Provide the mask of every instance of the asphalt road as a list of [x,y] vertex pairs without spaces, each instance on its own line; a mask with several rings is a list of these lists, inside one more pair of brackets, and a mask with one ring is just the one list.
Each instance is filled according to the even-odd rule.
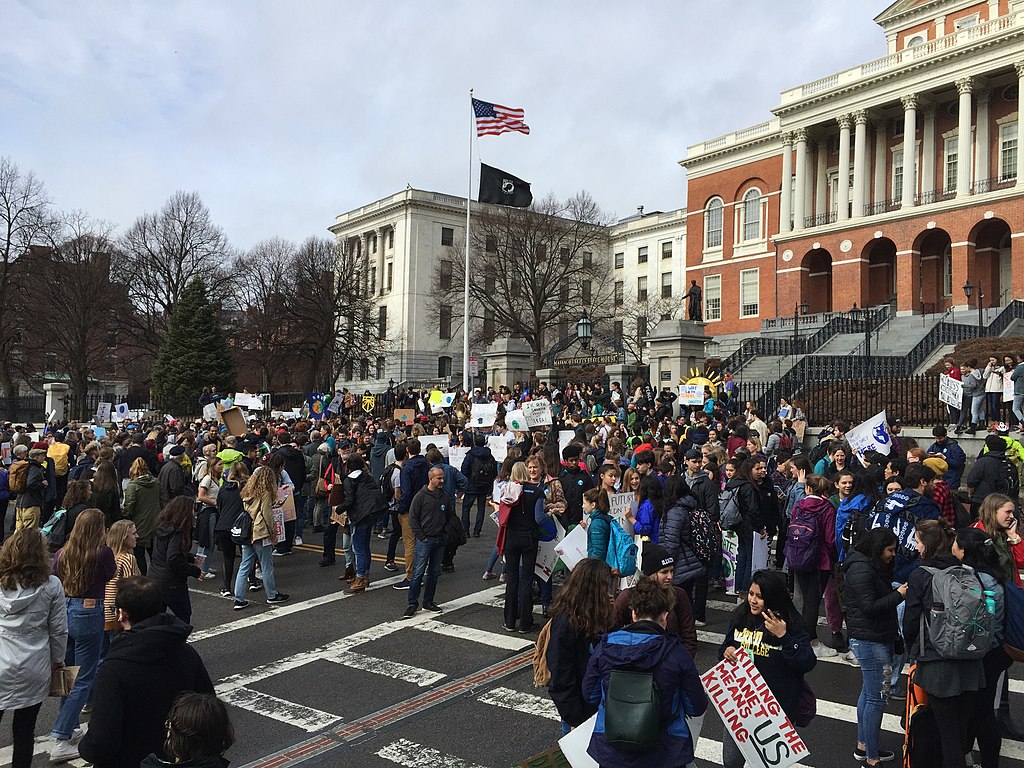
[[[455,574],[442,574],[436,600],[446,609],[439,616],[421,611],[411,620],[401,620],[408,594],[389,587],[401,577],[382,570],[385,542],[373,537],[372,588],[365,594],[343,598],[342,565],[318,568],[319,555],[311,546],[274,562],[279,588],[292,597],[288,604],[272,607],[256,601],[245,611],[233,612],[230,600],[218,596],[219,578],[196,586],[192,593],[194,642],[230,709],[238,739],[228,756],[233,766],[359,766],[367,768],[507,768],[554,745],[560,734],[558,718],[544,690],[534,688],[527,654],[537,635],[508,634],[501,629],[501,584],[480,579],[492,541],[474,538],[457,554]],[[822,659],[808,678],[818,697],[818,717],[801,733],[811,752],[800,765],[827,768],[853,765],[860,672],[837,658]],[[708,627],[701,631],[697,665],[702,671],[712,664],[727,622],[730,597],[713,591]],[[715,714],[709,712],[698,747],[698,766],[720,765],[722,727]],[[899,751],[903,740],[899,720],[902,702],[891,702],[883,722],[882,747]],[[55,717],[56,702],[45,702],[37,728],[37,752],[32,766],[48,766],[46,734]],[[1003,766],[1024,765],[1024,744],[1004,741]],[[11,762],[9,719],[0,724],[0,768]],[[1018,678],[1013,681],[1012,706],[1019,720],[1024,721],[1020,694],[1024,687]]]

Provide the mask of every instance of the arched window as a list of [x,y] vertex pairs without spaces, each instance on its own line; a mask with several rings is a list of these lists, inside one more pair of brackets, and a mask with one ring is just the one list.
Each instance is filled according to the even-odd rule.
[[908,40],[905,47],[907,48],[911,48],[922,45],[926,42],[926,38],[921,35],[916,35]]
[[705,211],[705,248],[722,248],[723,219],[723,209],[724,205],[721,197],[714,197],[707,204]]
[[743,198],[743,241],[755,241],[761,239],[761,193],[759,189],[753,188],[746,192]]

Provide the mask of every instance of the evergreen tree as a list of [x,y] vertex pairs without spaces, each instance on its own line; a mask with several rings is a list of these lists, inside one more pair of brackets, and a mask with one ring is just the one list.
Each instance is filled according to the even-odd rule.
[[209,302],[203,280],[196,278],[190,282],[172,310],[168,337],[160,349],[153,371],[153,400],[158,408],[179,417],[197,414],[200,409],[198,398],[204,385],[224,393],[234,390],[236,373],[234,360],[225,338],[214,308]]

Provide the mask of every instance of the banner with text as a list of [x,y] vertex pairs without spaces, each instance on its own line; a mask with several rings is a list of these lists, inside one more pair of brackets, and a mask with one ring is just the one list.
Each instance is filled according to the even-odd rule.
[[960,409],[962,405],[962,395],[963,391],[962,382],[951,377],[945,374],[941,374],[939,381],[939,401],[956,409]]

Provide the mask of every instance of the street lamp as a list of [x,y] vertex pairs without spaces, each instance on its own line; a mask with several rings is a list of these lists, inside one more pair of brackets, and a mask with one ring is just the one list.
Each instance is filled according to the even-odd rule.
[[[983,336],[983,313],[982,304],[984,297],[983,289],[980,283],[977,286],[978,290],[977,307],[978,316],[977,335],[979,339]],[[969,305],[973,292],[975,286],[966,281],[963,287],[964,293]]]
[[796,348],[799,342],[799,318],[801,314],[806,315],[808,311],[809,307],[806,301],[804,301],[794,306],[794,354],[796,354]]
[[592,324],[584,308],[582,317],[577,322],[576,327],[577,337],[581,346],[584,350],[588,349],[592,338]]

